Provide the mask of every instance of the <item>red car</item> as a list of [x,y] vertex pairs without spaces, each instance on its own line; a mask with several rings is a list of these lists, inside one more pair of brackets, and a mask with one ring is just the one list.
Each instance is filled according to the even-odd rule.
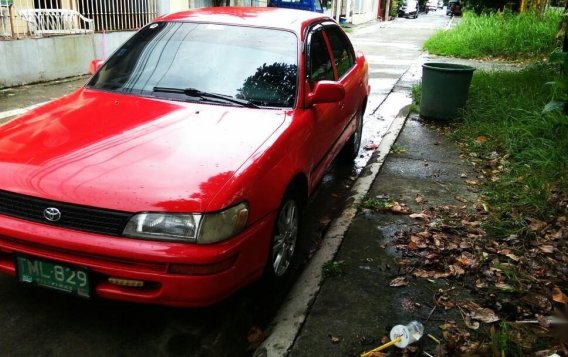
[[363,55],[355,52],[341,28],[327,16],[311,12],[271,8],[222,8],[187,11],[160,17],[140,30],[103,64],[93,60],[93,76],[83,88],[0,126],[0,271],[22,281],[89,298],[95,297],[178,306],[202,306],[215,303],[263,275],[279,280],[287,274],[293,261],[301,209],[334,159],[342,149],[354,156],[359,149],[363,116],[369,92],[367,64]]

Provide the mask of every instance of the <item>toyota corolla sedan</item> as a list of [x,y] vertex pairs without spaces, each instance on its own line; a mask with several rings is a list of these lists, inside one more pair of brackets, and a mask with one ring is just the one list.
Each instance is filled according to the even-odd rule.
[[104,62],[92,61],[92,77],[83,88],[0,126],[0,270],[23,283],[36,285],[87,298],[102,298],[177,306],[204,306],[220,301],[261,276],[278,280],[286,276],[294,260],[301,210],[332,161],[341,152],[353,158],[359,149],[363,115],[369,93],[367,62],[361,53],[356,53],[342,29],[330,18],[318,13],[272,8],[216,8],[184,12],[160,17],[140,30]]

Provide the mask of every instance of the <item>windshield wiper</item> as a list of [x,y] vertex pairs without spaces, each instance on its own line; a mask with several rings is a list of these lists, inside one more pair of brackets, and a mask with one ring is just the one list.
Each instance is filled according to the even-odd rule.
[[218,99],[222,101],[228,102],[241,105],[246,107],[255,108],[259,107],[253,103],[249,101],[244,99],[240,99],[227,95],[206,92],[193,88],[182,88],[160,87],[153,87],[153,92],[175,93],[179,93],[184,94],[188,96],[195,97],[205,100]]

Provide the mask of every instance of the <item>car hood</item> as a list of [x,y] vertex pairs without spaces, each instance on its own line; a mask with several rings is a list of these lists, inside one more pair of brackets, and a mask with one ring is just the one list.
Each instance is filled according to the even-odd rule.
[[0,189],[53,200],[132,212],[154,210],[163,211],[198,212],[219,208],[206,206],[239,167],[283,124],[286,115],[284,110],[254,109],[239,107],[178,102],[81,89],[75,93],[36,109],[19,118],[0,126]]

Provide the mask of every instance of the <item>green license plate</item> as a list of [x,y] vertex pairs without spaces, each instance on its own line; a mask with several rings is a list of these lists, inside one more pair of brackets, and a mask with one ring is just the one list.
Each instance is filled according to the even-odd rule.
[[90,298],[90,288],[89,275],[87,269],[31,258],[16,256],[16,268],[18,280],[21,282],[42,286],[87,298]]

